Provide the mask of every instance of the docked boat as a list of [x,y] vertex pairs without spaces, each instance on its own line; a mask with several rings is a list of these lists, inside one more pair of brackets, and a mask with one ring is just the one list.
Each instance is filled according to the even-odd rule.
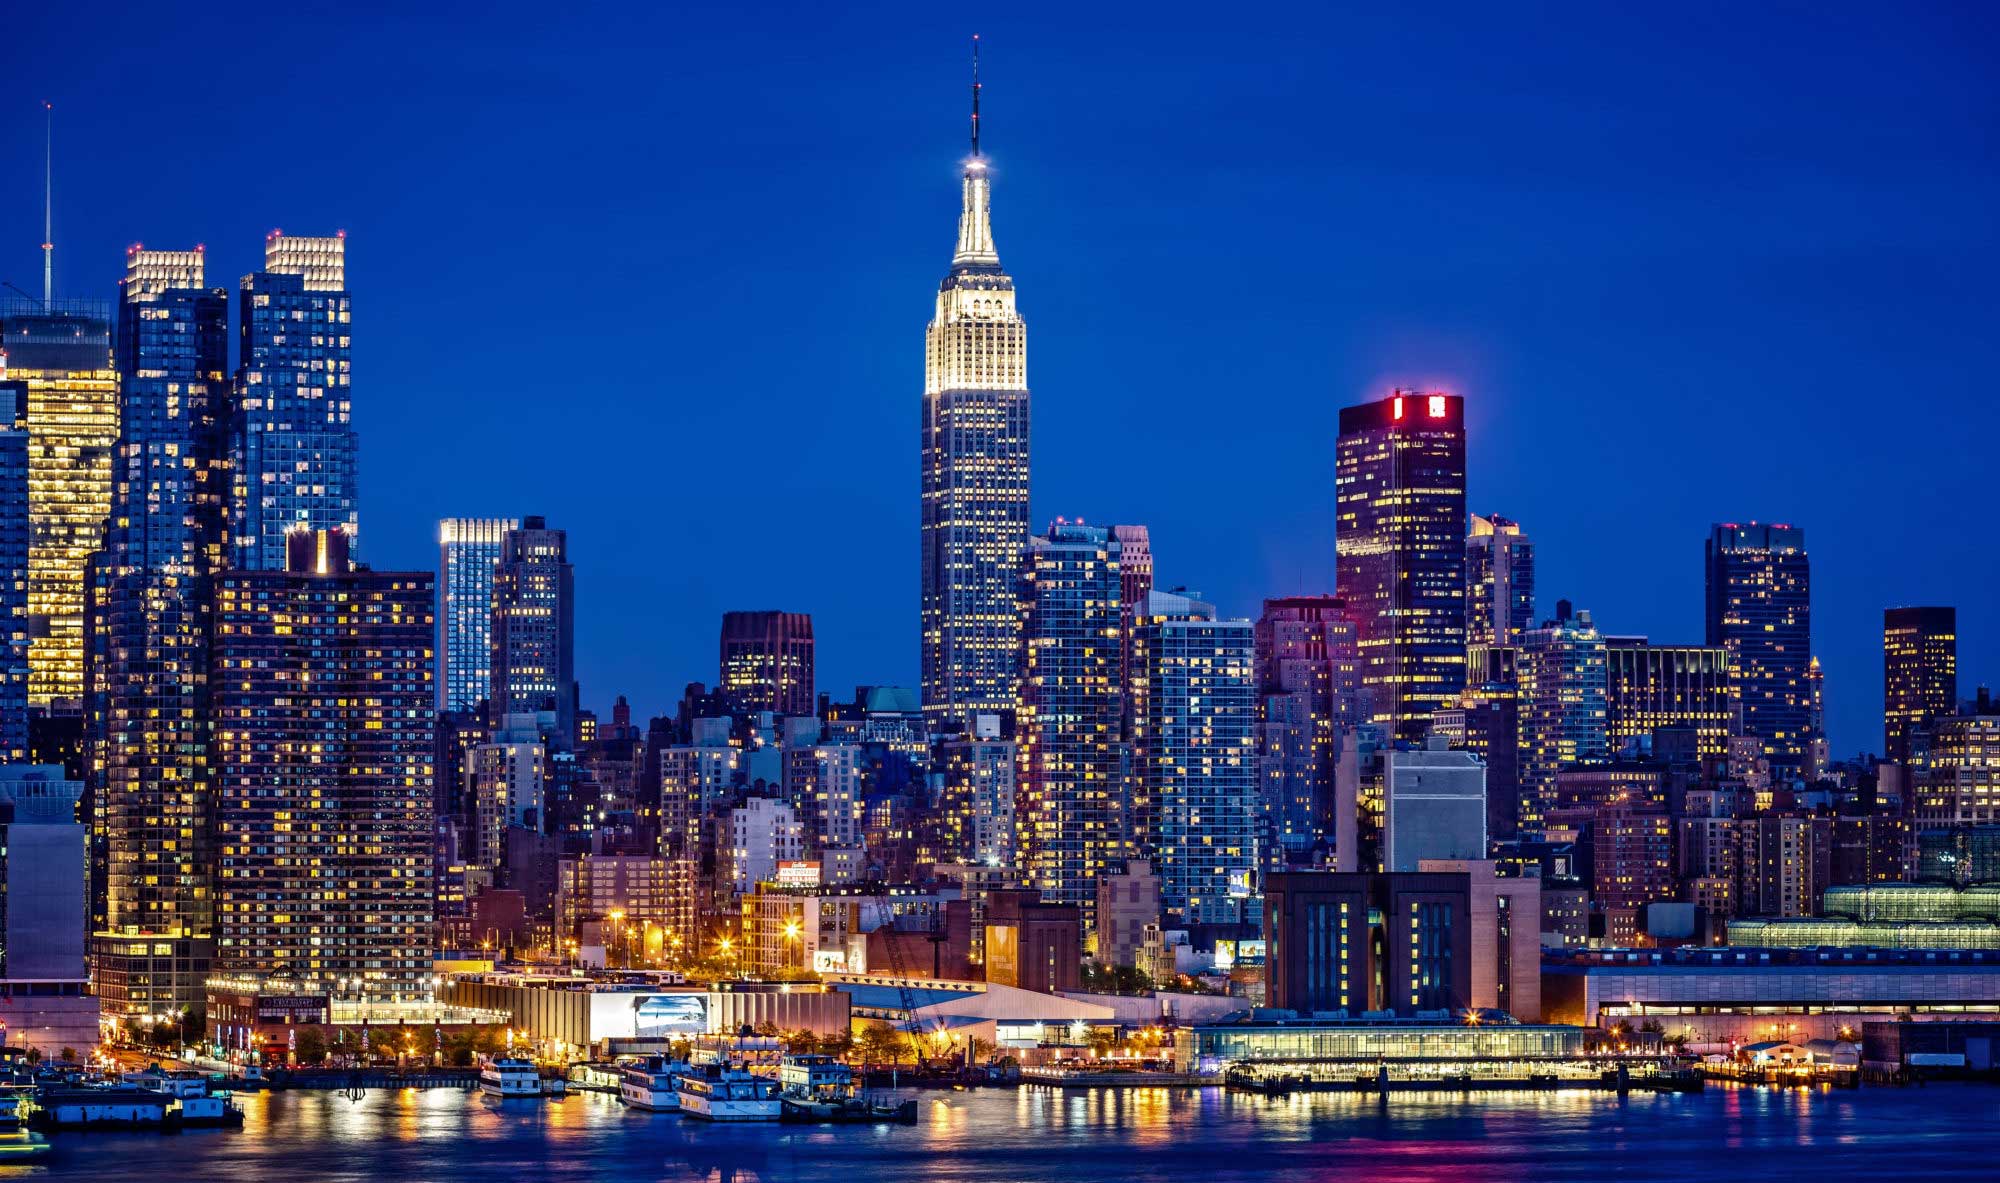
[[755,1075],[739,1066],[725,1062],[696,1065],[678,1078],[678,1099],[681,1112],[689,1117],[717,1121],[777,1121],[782,1113],[778,1081]]
[[854,1096],[853,1072],[845,1065],[824,1054],[787,1055],[780,1064],[781,1119],[793,1122],[833,1123],[888,1122],[914,1124],[917,1119],[917,1104],[915,1099],[897,1103],[878,1103]]
[[501,1058],[490,1061],[480,1072],[479,1089],[485,1095],[502,1098],[523,1098],[540,1097],[543,1093],[542,1083],[538,1072],[530,1061],[516,1058]]
[[211,1094],[202,1096],[180,1096],[168,1113],[169,1128],[236,1128],[242,1126],[244,1119],[243,1112],[233,1104],[227,1095]]
[[660,1056],[648,1056],[636,1062],[627,1064],[620,1070],[619,1093],[622,1102],[630,1108],[653,1112],[680,1112],[678,1081],[680,1076],[691,1071],[690,1065]]
[[21,1094],[15,1090],[0,1090],[0,1131],[12,1131],[20,1128],[23,1117],[21,1099]]

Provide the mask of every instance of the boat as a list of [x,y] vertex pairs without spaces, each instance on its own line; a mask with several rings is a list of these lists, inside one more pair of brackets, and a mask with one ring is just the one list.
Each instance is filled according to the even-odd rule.
[[722,1062],[695,1065],[677,1079],[680,1111],[687,1116],[711,1121],[777,1121],[782,1113],[778,1081],[755,1075],[734,1063]]
[[687,1063],[671,1060],[663,1056],[647,1056],[638,1061],[626,1064],[620,1071],[619,1094],[622,1102],[630,1108],[653,1112],[679,1112],[678,1078],[692,1069]]
[[918,1104],[913,1099],[898,1103],[871,1102],[854,1096],[853,1074],[847,1066],[825,1054],[787,1055],[781,1062],[779,1080],[781,1087],[782,1120],[794,1122],[838,1123],[892,1122],[913,1125],[917,1119]]
[[480,1071],[479,1088],[484,1095],[502,1098],[517,1098],[540,1097],[543,1093],[540,1075],[531,1061],[515,1058],[500,1058],[491,1061]]
[[204,1096],[184,1096],[177,1098],[176,1106],[168,1112],[168,1126],[182,1128],[234,1128],[242,1126],[244,1119],[243,1112],[231,1102],[227,1094],[211,1094]]
[[22,1120],[22,1110],[20,1092],[9,1089],[0,1092],[0,1130],[10,1131],[20,1128]]

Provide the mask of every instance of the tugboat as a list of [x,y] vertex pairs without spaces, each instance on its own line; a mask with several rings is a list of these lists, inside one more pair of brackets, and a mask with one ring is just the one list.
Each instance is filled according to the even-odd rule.
[[648,1056],[636,1062],[626,1064],[620,1071],[620,1100],[630,1108],[651,1112],[680,1112],[678,1079],[692,1069],[687,1063],[670,1060],[663,1056]]
[[542,1083],[533,1063],[523,1059],[504,1057],[492,1061],[483,1068],[479,1077],[479,1090],[486,1095],[503,1099],[539,1097],[543,1094]]
[[918,1107],[914,1098],[898,1104],[874,1103],[855,1097],[851,1070],[831,1057],[817,1054],[787,1055],[781,1063],[779,1080],[782,1087],[782,1119],[789,1122],[843,1123],[888,1122],[916,1124]]
[[725,1059],[695,1065],[677,1079],[678,1098],[680,1111],[687,1116],[711,1121],[778,1121],[782,1110],[778,1081],[757,1076]]

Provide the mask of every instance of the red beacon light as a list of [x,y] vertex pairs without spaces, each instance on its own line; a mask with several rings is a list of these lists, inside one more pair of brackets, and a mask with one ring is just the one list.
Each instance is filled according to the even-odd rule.
[[1393,398],[1392,416],[1394,420],[1401,421],[1404,416],[1404,400],[1402,396],[1398,395]]

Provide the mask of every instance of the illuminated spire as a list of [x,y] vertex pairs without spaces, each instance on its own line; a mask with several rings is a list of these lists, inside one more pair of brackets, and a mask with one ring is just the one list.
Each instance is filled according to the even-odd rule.
[[53,310],[53,246],[52,223],[52,103],[45,100],[45,230],[42,248],[44,256],[44,310]]
[[990,182],[979,144],[980,133],[978,63],[978,38],[976,34],[973,39],[973,65],[971,131],[971,155],[966,162],[963,177],[963,202],[956,249],[952,262],[954,274],[969,270],[999,270],[999,261],[994,244],[990,220]]

